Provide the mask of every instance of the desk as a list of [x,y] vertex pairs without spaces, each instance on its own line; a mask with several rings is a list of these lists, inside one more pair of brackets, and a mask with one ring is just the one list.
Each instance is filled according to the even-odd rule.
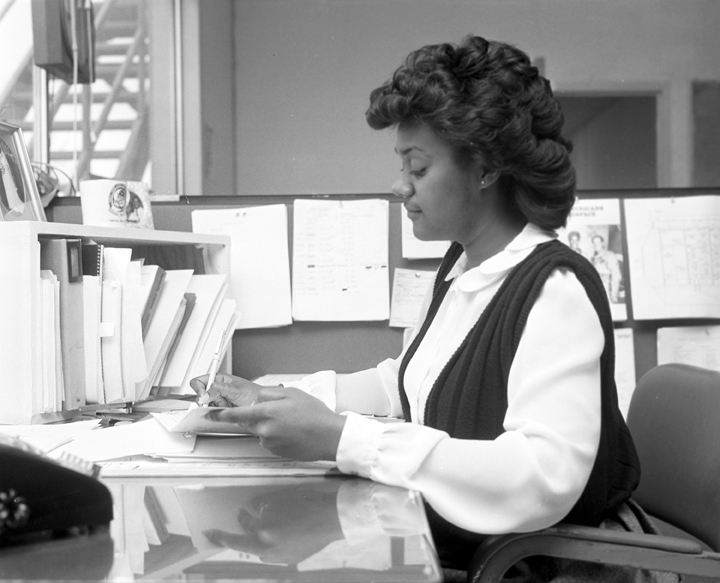
[[110,525],[91,534],[0,549],[0,579],[30,580],[157,581],[289,581],[341,583],[346,582],[439,582],[442,578],[419,494],[349,476],[314,477],[186,478],[103,479],[113,495],[114,519]]

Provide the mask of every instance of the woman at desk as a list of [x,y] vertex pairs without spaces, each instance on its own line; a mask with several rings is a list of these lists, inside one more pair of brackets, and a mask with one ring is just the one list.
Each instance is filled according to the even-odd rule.
[[[263,445],[279,455],[306,460],[336,460],[340,471],[419,491],[427,502],[434,537],[443,565],[464,569],[483,535],[535,530],[563,521],[596,526],[622,509],[639,481],[639,466],[632,440],[619,411],[614,380],[614,348],[611,315],[603,285],[589,261],[556,240],[555,229],[564,226],[575,197],[575,173],[570,160],[571,144],[560,135],[564,119],[548,84],[524,53],[512,46],[470,36],[461,43],[426,46],[410,54],[391,79],[371,93],[366,119],[373,129],[396,128],[396,152],[402,163],[401,177],[391,190],[401,197],[418,239],[454,241],[441,265],[412,338],[400,355],[368,370],[338,377],[328,370],[308,376],[295,387],[261,387],[243,379],[220,373],[205,395],[206,376],[192,382],[204,402],[229,407],[218,414],[258,435]],[[357,413],[405,418],[406,423],[385,423]]]

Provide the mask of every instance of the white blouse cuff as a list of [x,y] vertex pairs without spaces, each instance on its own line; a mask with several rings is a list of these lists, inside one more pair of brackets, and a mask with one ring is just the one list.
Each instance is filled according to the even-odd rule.
[[341,414],[347,417],[338,446],[336,457],[337,467],[342,473],[358,475],[367,478],[371,478],[372,469],[376,459],[380,441],[384,428],[384,424],[352,412],[345,412]]

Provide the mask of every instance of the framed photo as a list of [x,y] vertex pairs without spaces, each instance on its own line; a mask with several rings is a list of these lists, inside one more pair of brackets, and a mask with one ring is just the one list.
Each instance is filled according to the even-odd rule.
[[21,128],[0,120],[0,221],[25,220],[32,220],[45,221],[46,217],[42,204]]

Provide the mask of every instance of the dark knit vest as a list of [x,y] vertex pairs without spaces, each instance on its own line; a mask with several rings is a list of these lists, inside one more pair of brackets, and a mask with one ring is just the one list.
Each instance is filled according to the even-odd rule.
[[[616,386],[614,379],[614,340],[612,319],[606,292],[594,267],[583,257],[558,241],[552,241],[540,245],[524,260],[512,269],[477,322],[441,372],[429,395],[425,410],[425,425],[446,431],[452,438],[492,440],[504,432],[503,423],[508,404],[507,389],[509,372],[530,311],[550,274],[557,269],[571,270],[583,286],[600,319],[605,338],[605,345],[601,357],[601,433],[598,452],[589,480],[579,500],[563,521],[583,525],[598,525],[606,515],[628,499],[639,482],[639,462],[631,436],[618,407]],[[410,421],[410,409],[403,383],[405,370],[426,333],[451,283],[445,279],[464,249],[455,242],[445,256],[437,274],[432,301],[426,318],[417,336],[405,354],[399,370],[399,390],[405,418]],[[462,529],[446,521],[427,504],[428,514],[438,552],[453,556],[453,563],[462,563],[471,556],[483,536]]]

